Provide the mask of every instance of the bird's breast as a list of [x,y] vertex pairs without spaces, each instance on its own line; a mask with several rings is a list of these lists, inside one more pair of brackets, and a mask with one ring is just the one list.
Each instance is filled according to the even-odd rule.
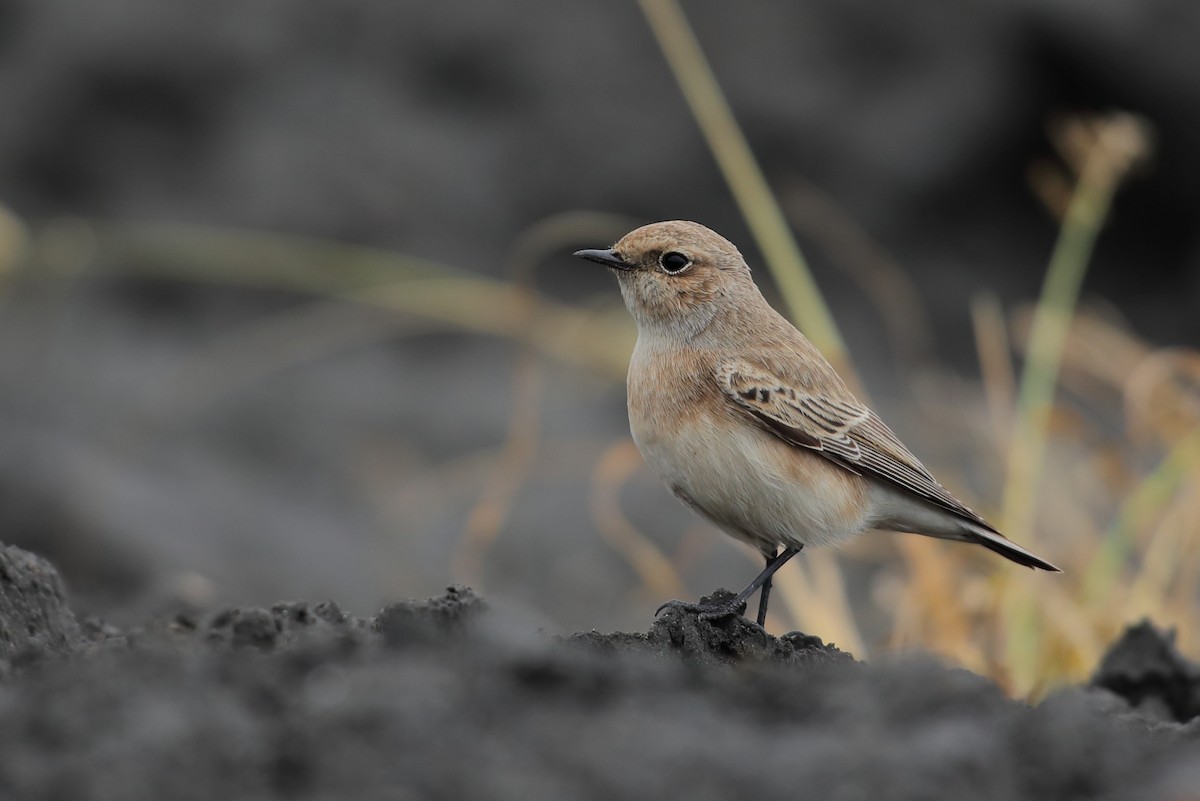
[[867,502],[865,481],[813,453],[786,443],[760,428],[726,401],[709,372],[680,358],[670,361],[638,359],[636,350],[629,377],[629,415],[633,439],[651,468],[680,499],[732,535],[764,550],[779,544],[809,544],[836,541],[863,529]]

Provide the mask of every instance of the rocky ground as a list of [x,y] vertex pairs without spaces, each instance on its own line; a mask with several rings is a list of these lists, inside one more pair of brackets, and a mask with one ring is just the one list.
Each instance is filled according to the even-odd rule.
[[807,634],[771,636],[745,619],[703,624],[687,613],[668,609],[645,633],[583,634],[555,639],[505,618],[467,588],[450,588],[439,598],[391,604],[369,619],[348,616],[333,603],[297,602],[203,614],[183,614],[126,630],[75,618],[54,567],[30,553],[5,546],[0,557],[0,797],[16,799],[373,798],[602,799],[736,798],[913,799],[1013,798],[1194,799],[1200,795],[1200,668],[1177,654],[1169,636],[1147,624],[1130,629],[1098,668],[1090,685],[1061,690],[1033,708],[1013,700],[981,677],[922,658],[867,665]]

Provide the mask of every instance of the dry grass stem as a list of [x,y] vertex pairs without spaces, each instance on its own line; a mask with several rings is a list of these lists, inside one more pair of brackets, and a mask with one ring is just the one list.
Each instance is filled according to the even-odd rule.
[[830,197],[812,186],[798,185],[786,194],[785,205],[796,225],[808,238],[824,250],[832,260],[854,280],[872,304],[887,328],[889,341],[898,357],[911,365],[929,362],[933,355],[933,335],[925,302],[906,272]]
[[797,324],[846,378],[858,384],[842,337],[763,173],[731,109],[683,11],[676,0],[638,0],[642,10],[705,140],[749,227],[790,313]]
[[[1130,115],[1116,114],[1097,120],[1066,120],[1052,131],[1063,155],[1079,177],[1050,261],[1034,320],[1021,381],[1007,467],[1001,527],[1021,538],[1026,545],[1037,549],[1035,509],[1048,443],[1048,426],[1062,358],[1080,286],[1096,240],[1119,184],[1132,166],[1145,156],[1150,144],[1143,124]],[[1018,692],[1028,692],[1037,680],[1045,618],[1038,618],[1033,603],[1034,592],[1026,575],[1005,583],[1005,657]]]

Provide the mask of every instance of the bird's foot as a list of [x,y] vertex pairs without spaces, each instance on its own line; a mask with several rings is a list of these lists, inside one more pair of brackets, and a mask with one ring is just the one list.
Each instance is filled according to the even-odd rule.
[[712,596],[705,597],[700,603],[693,603],[676,600],[667,601],[658,608],[655,613],[656,618],[665,609],[669,608],[682,610],[695,614],[700,621],[713,620],[742,615],[745,611],[747,606],[745,600],[740,600],[731,593],[719,591]]

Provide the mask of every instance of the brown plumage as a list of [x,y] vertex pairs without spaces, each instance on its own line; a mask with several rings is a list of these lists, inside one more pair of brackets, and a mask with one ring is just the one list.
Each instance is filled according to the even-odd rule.
[[702,225],[674,220],[645,226],[626,235],[612,249],[580,251],[575,255],[612,267],[639,331],[627,381],[632,436],[647,461],[678,498],[730,534],[760,549],[768,566],[732,603],[696,608],[707,617],[735,613],[754,590],[762,588],[758,620],[764,621],[772,573],[807,544],[832,544],[875,527],[977,543],[1022,565],[1054,571],[1058,568],[1008,540],[945,489],[874,412],[857,400],[811,342],[765,302],[736,246]]

